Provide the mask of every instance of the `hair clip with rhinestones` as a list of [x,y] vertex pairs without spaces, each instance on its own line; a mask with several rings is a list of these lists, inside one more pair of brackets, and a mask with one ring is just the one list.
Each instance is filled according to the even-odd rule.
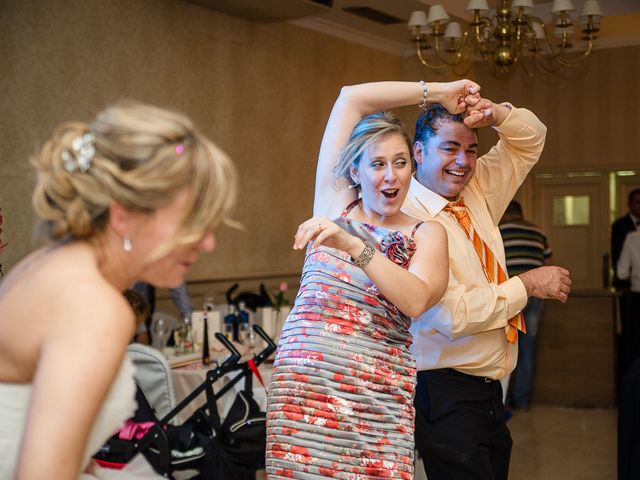
[[88,171],[91,166],[91,163],[95,154],[95,139],[94,135],[89,133],[73,138],[71,147],[72,151],[67,150],[63,150],[61,157],[64,163],[64,167],[67,172],[72,173],[78,170],[84,173]]

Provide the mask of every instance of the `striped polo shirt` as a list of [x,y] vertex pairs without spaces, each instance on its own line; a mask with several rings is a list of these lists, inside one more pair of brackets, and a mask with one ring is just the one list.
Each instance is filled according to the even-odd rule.
[[551,250],[548,245],[548,241],[546,236],[540,228],[524,220],[512,220],[499,225],[501,235],[503,240],[505,252],[507,269],[510,278],[532,269],[545,265],[543,261],[551,256]]

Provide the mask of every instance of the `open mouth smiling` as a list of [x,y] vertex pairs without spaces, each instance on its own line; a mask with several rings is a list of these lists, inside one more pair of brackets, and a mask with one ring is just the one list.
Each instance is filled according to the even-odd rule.
[[457,177],[464,177],[466,173],[466,171],[462,170],[445,170],[445,173]]
[[386,190],[382,190],[382,194],[387,198],[391,199],[396,198],[399,192],[399,189],[384,189]]

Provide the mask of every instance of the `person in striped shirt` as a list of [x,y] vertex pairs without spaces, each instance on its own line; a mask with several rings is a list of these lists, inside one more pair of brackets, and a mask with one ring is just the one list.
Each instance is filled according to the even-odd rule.
[[[511,201],[502,218],[499,226],[504,245],[508,275],[512,277],[541,266],[551,264],[551,252],[546,235],[539,227],[525,220],[521,206],[517,201]],[[525,409],[529,408],[535,366],[536,350],[536,342],[538,326],[543,309],[543,300],[535,297],[529,297],[527,304],[523,311],[527,333],[518,337],[518,358],[517,365],[512,375],[511,385],[508,402],[511,407]]]

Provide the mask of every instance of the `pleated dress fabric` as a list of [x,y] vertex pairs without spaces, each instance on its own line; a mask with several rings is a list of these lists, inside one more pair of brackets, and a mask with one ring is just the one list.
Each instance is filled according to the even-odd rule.
[[[299,291],[293,308],[281,332],[270,385],[267,412],[266,472],[269,479],[308,479],[331,478],[354,480],[388,478],[413,479],[414,426],[413,400],[416,377],[415,362],[408,349],[411,343],[410,320],[383,296],[360,268],[355,266],[345,252],[327,247],[308,249]],[[345,217],[347,210],[335,222],[347,231],[369,242],[405,269],[415,249],[413,238],[393,230],[353,221]]]

